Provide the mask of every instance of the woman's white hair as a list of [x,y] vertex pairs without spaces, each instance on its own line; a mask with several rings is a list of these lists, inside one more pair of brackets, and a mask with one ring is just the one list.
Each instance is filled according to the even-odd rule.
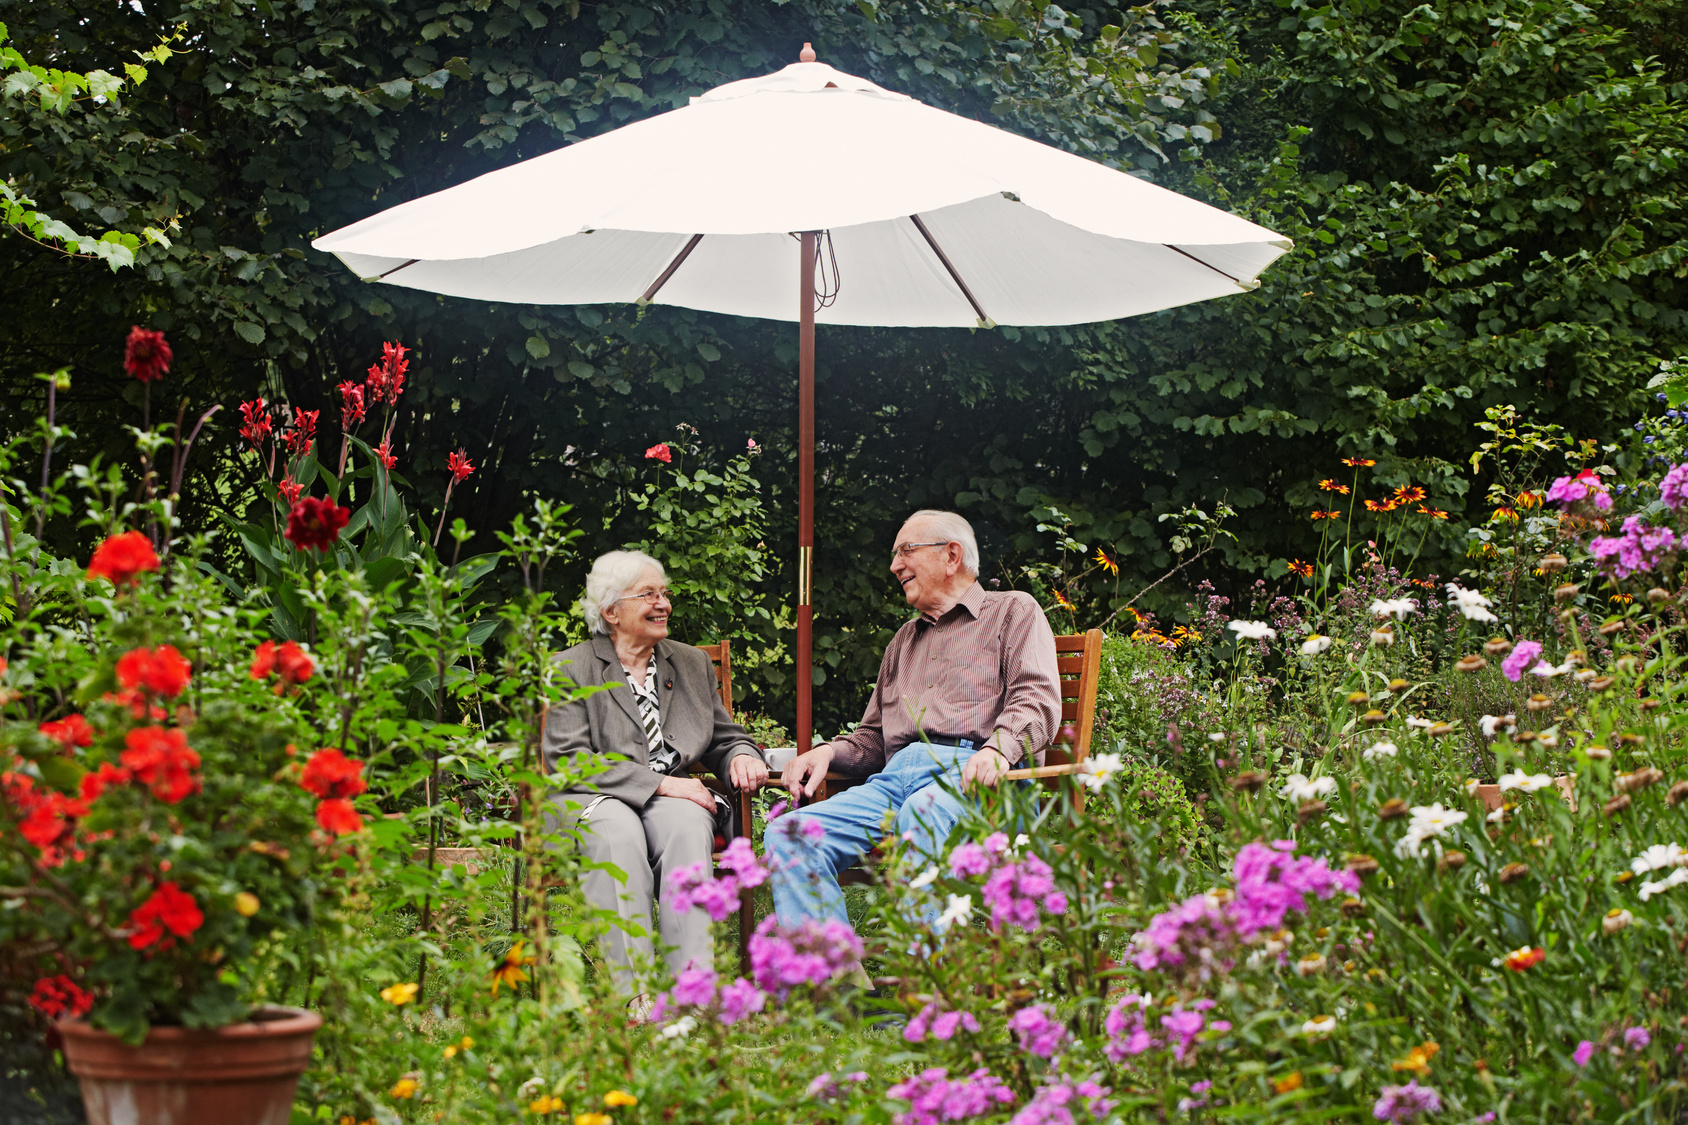
[[922,521],[930,530],[921,534],[943,539],[943,543],[954,542],[962,546],[962,561],[964,569],[976,578],[980,569],[980,555],[975,535],[970,523],[958,513],[940,510],[918,510],[909,517],[907,523]]
[[665,570],[660,562],[644,552],[625,550],[609,551],[596,559],[587,578],[585,593],[578,604],[581,613],[595,634],[608,634],[610,629],[603,616],[604,611],[623,597],[648,568],[654,568],[666,582]]

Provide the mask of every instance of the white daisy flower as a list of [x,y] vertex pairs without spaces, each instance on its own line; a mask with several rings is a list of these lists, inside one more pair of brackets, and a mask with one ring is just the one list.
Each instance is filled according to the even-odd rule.
[[1433,721],[1410,715],[1406,720],[1406,724],[1409,728],[1418,729],[1427,729],[1434,725]]
[[1548,787],[1552,784],[1551,776],[1544,774],[1529,775],[1520,770],[1501,775],[1498,781],[1500,792],[1505,792],[1515,789],[1525,793],[1532,793]]
[[1369,607],[1371,612],[1374,616],[1383,617],[1393,616],[1398,620],[1404,620],[1406,616],[1417,611],[1418,606],[1415,600],[1408,598],[1385,599],[1374,600]]
[[920,889],[930,885],[939,877],[939,868],[933,864],[920,874],[910,881],[908,885],[910,889]]
[[940,932],[945,932],[954,925],[969,925],[973,911],[973,900],[971,895],[960,895],[950,894],[948,898],[948,905],[936,921],[935,925]]
[[1413,806],[1409,811],[1412,819],[1408,828],[1424,836],[1440,835],[1446,829],[1454,827],[1468,819],[1468,814],[1463,811],[1447,809],[1439,801],[1429,806]]
[[1300,646],[1300,654],[1309,656],[1322,654],[1330,648],[1333,643],[1333,638],[1315,633],[1309,635]]
[[1479,724],[1485,739],[1493,739],[1500,730],[1510,731],[1516,729],[1516,721],[1515,714],[1509,714],[1502,716],[1483,715]]
[[1649,900],[1652,896],[1688,882],[1688,868],[1679,867],[1662,880],[1644,882],[1639,890],[1639,898],[1644,902]]
[[1397,755],[1398,749],[1396,745],[1390,742],[1384,741],[1376,744],[1364,750],[1362,755],[1365,760],[1375,760],[1382,757],[1393,757]]
[[1676,843],[1652,845],[1632,861],[1631,868],[1636,875],[1642,875],[1650,871],[1668,868],[1688,866],[1688,851]]
[[1449,595],[1449,604],[1457,607],[1467,620],[1482,622],[1495,622],[1499,619],[1486,608],[1492,605],[1491,601],[1478,591],[1465,589],[1451,582],[1445,585]]
[[1081,766],[1076,779],[1092,791],[1100,790],[1113,776],[1123,768],[1123,757],[1118,754],[1100,754],[1088,757]]
[[1300,773],[1295,773],[1288,777],[1285,784],[1279,791],[1280,795],[1298,802],[1303,802],[1328,796],[1336,791],[1337,785],[1335,778],[1325,776],[1310,780]]
[[664,1039],[673,1039],[682,1038],[690,1034],[696,1028],[696,1019],[690,1015],[686,1015],[663,1028],[661,1034]]
[[1237,619],[1228,623],[1227,628],[1239,634],[1240,638],[1253,640],[1276,639],[1277,631],[1264,623]]
[[1322,1036],[1327,1035],[1334,1031],[1338,1023],[1334,1016],[1322,1015],[1305,1021],[1301,1029],[1303,1034],[1310,1036]]

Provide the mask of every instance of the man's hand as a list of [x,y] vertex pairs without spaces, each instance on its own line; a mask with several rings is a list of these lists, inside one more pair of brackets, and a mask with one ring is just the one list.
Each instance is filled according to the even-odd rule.
[[1010,765],[1004,756],[993,748],[986,747],[973,754],[964,765],[961,776],[961,786],[964,791],[970,788],[975,781],[989,787],[995,787],[1001,774],[1009,769]]
[[716,808],[715,795],[704,783],[694,777],[665,776],[659,782],[656,795],[677,798],[692,801],[713,815]]
[[733,758],[729,766],[729,779],[732,785],[743,791],[753,792],[760,788],[770,775],[767,765],[758,757],[748,754],[740,754]]
[[830,744],[823,744],[808,752],[797,756],[787,765],[782,775],[782,782],[795,796],[812,797],[824,782],[833,757],[833,751]]

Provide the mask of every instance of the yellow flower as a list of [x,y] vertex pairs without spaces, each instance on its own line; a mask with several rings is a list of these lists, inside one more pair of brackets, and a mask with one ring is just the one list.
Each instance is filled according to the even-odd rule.
[[1351,491],[1349,486],[1328,478],[1319,481],[1318,486],[1321,490],[1335,492],[1341,494],[1347,494]]
[[397,1099],[409,1099],[414,1096],[419,1086],[418,1080],[408,1077],[404,1077],[397,1081],[390,1091],[390,1095]]
[[449,1059],[453,1058],[458,1052],[459,1048],[453,1044],[442,1049],[444,1058]]
[[605,1105],[612,1108],[626,1106],[632,1106],[638,1104],[638,1099],[629,1093],[618,1089],[608,1092],[604,1097]]
[[461,1049],[468,1050],[474,1046],[474,1042],[472,1038],[468,1036],[464,1036],[461,1041]]
[[1439,1051],[1439,1045],[1433,1041],[1428,1041],[1412,1049],[1406,1057],[1393,1063],[1391,1068],[1398,1072],[1411,1072],[1422,1078],[1428,1076],[1430,1069],[1430,1061]]
[[1376,464],[1376,460],[1354,457],[1341,459],[1343,464],[1352,467],[1370,467]]
[[415,983],[398,983],[381,990],[379,995],[385,1001],[398,1007],[415,1000],[419,986]]
[[564,1108],[564,1104],[561,1098],[556,1096],[542,1096],[529,1103],[529,1110],[536,1114],[548,1114]]
[[1284,1078],[1273,1083],[1273,1088],[1276,1094],[1285,1094],[1298,1089],[1303,1085],[1304,1079],[1301,1072],[1295,1071]]
[[1055,590],[1053,593],[1057,604],[1062,608],[1070,612],[1076,612],[1076,608],[1060,590]]
[[234,895],[234,905],[237,913],[244,917],[253,917],[260,908],[260,901],[257,896],[249,892],[243,891]]
[[1119,567],[1118,563],[1106,554],[1104,550],[1099,547],[1094,559],[1098,564],[1110,573],[1117,576],[1119,573]]
[[518,940],[509,949],[498,966],[491,972],[492,991],[495,998],[501,985],[508,985],[514,989],[518,983],[531,979],[523,966],[534,964],[535,960],[533,956],[524,954],[524,941]]
[[611,1125],[612,1118],[607,1114],[601,1113],[583,1113],[575,1115],[573,1119],[574,1125]]

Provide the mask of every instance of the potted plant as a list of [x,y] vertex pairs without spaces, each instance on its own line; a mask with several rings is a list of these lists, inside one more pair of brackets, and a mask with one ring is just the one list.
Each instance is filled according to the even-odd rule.
[[192,544],[163,562],[146,532],[131,529],[105,537],[86,569],[51,564],[7,519],[2,570],[17,611],[0,635],[0,814],[0,949],[39,971],[30,1002],[56,1021],[69,1069],[79,1077],[90,1122],[285,1122],[320,1019],[309,1011],[257,1003],[296,938],[336,893],[335,863],[346,867],[350,836],[363,826],[353,801],[365,788],[362,763],[307,741],[313,660],[303,645],[258,640],[257,613],[229,606]]

